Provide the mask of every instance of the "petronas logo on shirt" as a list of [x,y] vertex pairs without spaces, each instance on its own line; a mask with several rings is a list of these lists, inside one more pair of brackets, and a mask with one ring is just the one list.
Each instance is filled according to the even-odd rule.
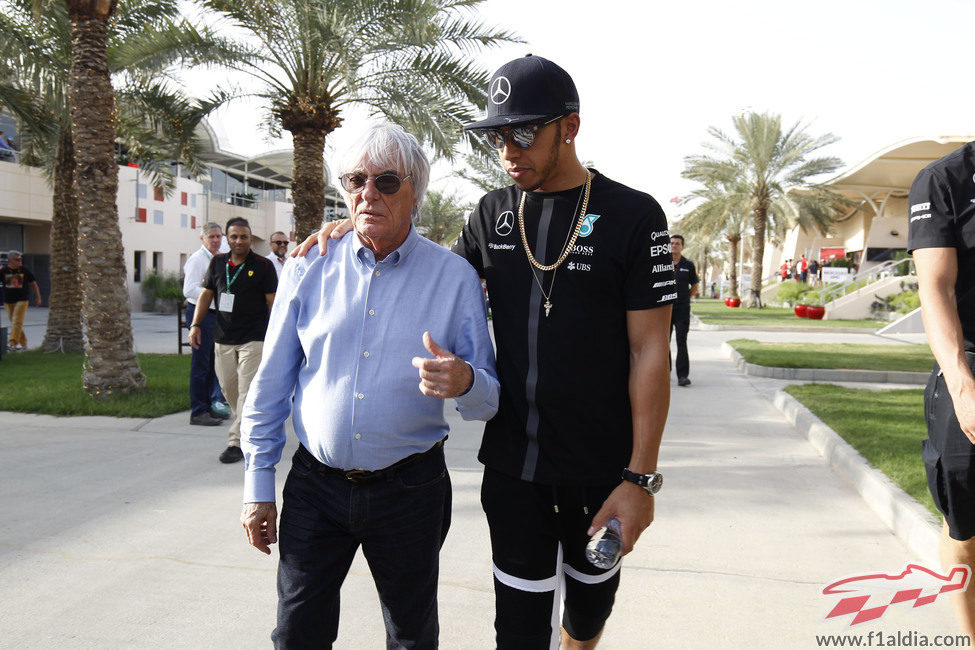
[[583,223],[579,233],[579,237],[587,237],[592,233],[594,226],[595,222],[601,215],[587,214],[583,220]]

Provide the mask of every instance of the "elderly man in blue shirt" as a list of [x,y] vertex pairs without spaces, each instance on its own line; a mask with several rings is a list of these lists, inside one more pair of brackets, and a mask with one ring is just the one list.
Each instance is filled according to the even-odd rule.
[[[499,389],[481,285],[476,272],[463,258],[419,236],[411,221],[422,202],[429,177],[429,162],[416,139],[396,125],[381,125],[370,129],[342,166],[341,179],[357,236],[344,238],[326,253],[288,261],[282,274],[265,341],[265,354],[245,405],[241,444],[245,457],[245,502],[241,518],[249,543],[268,554],[270,544],[280,541],[278,625],[272,636],[277,648],[330,647],[337,636],[340,588],[360,544],[377,584],[390,648],[436,647],[439,629],[436,599],[440,549],[450,523],[451,490],[442,447],[449,429],[443,414],[445,398],[454,398],[463,419],[490,419],[498,409]],[[274,470],[286,440],[284,424],[290,413],[299,443],[284,490],[280,526],[276,522]]]

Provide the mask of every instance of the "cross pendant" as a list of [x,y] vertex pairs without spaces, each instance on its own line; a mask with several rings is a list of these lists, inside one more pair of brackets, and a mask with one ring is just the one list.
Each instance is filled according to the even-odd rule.
[[553,305],[552,304],[547,298],[546,301],[543,306],[544,306],[545,310],[545,316],[548,317],[551,309]]

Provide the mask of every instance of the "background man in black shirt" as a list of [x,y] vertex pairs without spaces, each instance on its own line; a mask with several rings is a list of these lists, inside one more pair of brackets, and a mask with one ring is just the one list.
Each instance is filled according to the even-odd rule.
[[213,256],[203,282],[204,288],[199,297],[189,337],[194,349],[200,344],[200,324],[206,315],[212,300],[217,297],[217,322],[215,330],[215,368],[222,390],[232,410],[233,422],[228,434],[228,445],[219,458],[222,463],[233,463],[244,459],[240,447],[240,430],[242,409],[251,382],[260,364],[264,339],[277,285],[277,274],[270,261],[251,250],[251,228],[244,218],[232,218],[227,223],[226,234],[232,252]]
[[699,281],[694,264],[689,260],[681,256],[684,245],[683,235],[675,234],[670,236],[671,255],[673,259],[677,296],[677,300],[673,307],[671,322],[671,332],[676,331],[676,343],[677,347],[676,362],[676,372],[679,386],[688,386],[692,383],[689,377],[689,358],[687,346],[687,339],[690,322],[690,298],[697,295]]
[[[919,293],[926,333],[936,364],[925,391],[925,410],[928,434],[922,448],[930,491],[936,505],[945,517],[939,551],[944,568],[961,563],[975,571],[975,379],[971,370],[975,361],[975,230],[971,227],[975,214],[975,143],[968,144],[928,166],[917,175],[909,194],[909,247],[912,251],[919,281]],[[975,588],[971,581],[965,592],[953,592],[952,598],[962,631],[972,637],[975,633]]]
[[8,339],[8,343],[12,351],[23,350],[27,349],[27,339],[23,329],[23,325],[29,301],[31,288],[34,293],[34,305],[39,308],[42,303],[40,290],[34,276],[30,270],[22,265],[22,254],[18,251],[13,250],[8,253],[8,264],[0,268],[0,282],[3,286],[3,302],[11,322],[11,327]]

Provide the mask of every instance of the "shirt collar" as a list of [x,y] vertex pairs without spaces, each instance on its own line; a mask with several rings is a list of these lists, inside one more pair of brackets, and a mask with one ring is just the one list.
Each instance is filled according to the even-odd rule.
[[[409,233],[403,243],[382,261],[393,266],[397,266],[408,257],[415,248],[418,242],[420,236],[411,222]],[[366,248],[358,236],[354,234],[353,241],[353,250],[357,258],[362,262],[372,266],[376,264],[375,258],[373,253],[370,249]]]

